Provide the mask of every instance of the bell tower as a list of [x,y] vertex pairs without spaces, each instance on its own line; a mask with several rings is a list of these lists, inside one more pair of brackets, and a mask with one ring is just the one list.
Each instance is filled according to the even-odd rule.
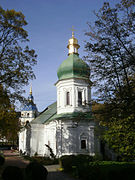
[[90,105],[91,97],[91,83],[89,77],[90,79],[90,69],[88,65],[79,57],[78,50],[80,46],[79,47],[78,41],[74,36],[74,32],[72,32],[72,37],[69,39],[67,48],[69,49],[68,58],[62,62],[62,63],[58,69],[57,74],[59,79],[56,84],[57,90],[57,114],[65,113],[80,112],[87,112],[91,111]]
[[29,97],[28,95],[28,100],[23,106],[21,112],[21,116],[20,121],[21,119],[21,125],[24,126],[28,123],[26,122],[31,122],[36,116],[37,118],[38,112],[36,105],[35,103],[34,105],[34,98],[32,94],[32,85],[30,88]]

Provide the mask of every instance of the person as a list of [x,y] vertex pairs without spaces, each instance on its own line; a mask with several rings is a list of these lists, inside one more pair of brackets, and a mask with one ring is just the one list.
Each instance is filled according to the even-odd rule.
[[42,180],[46,180],[47,178],[48,172],[46,168],[41,164],[37,162],[33,162],[29,163],[26,167],[25,172],[25,179],[28,180],[39,180],[37,179]]
[[2,174],[2,179],[5,180],[13,179],[14,180],[23,180],[23,174],[20,168],[15,166],[7,166],[4,170]]

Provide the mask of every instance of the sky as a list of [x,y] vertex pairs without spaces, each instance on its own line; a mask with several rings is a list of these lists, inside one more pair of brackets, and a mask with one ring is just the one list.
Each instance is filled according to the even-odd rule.
[[87,54],[84,51],[84,46],[86,38],[84,34],[89,30],[88,27],[87,22],[95,23],[96,18],[93,12],[99,10],[102,6],[105,1],[109,2],[113,5],[119,1],[117,0],[0,0],[0,5],[4,9],[14,9],[23,13],[28,24],[24,29],[28,32],[28,37],[30,41],[28,45],[30,48],[35,50],[37,55],[37,65],[33,69],[36,76],[36,80],[30,81],[29,85],[24,87],[27,92],[23,95],[28,98],[30,86],[32,83],[32,89],[35,102],[40,113],[42,111],[48,106],[57,100],[55,83],[56,83],[58,79],[57,74],[57,70],[60,65],[68,56],[68,51],[67,47],[68,41],[72,35],[72,26],[74,26],[75,32],[75,36],[78,40],[80,46],[79,53],[80,58]]

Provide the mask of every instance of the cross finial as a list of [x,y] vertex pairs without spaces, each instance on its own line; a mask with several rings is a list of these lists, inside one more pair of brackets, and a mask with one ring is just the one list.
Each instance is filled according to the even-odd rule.
[[32,95],[32,83],[30,86],[30,95]]
[[74,37],[74,30],[75,32],[74,26],[72,26],[72,37]]

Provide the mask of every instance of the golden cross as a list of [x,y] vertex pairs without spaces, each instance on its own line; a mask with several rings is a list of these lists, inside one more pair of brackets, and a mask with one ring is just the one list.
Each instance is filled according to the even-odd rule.
[[72,29],[72,37],[74,37],[74,32],[75,30],[73,25],[71,31]]

